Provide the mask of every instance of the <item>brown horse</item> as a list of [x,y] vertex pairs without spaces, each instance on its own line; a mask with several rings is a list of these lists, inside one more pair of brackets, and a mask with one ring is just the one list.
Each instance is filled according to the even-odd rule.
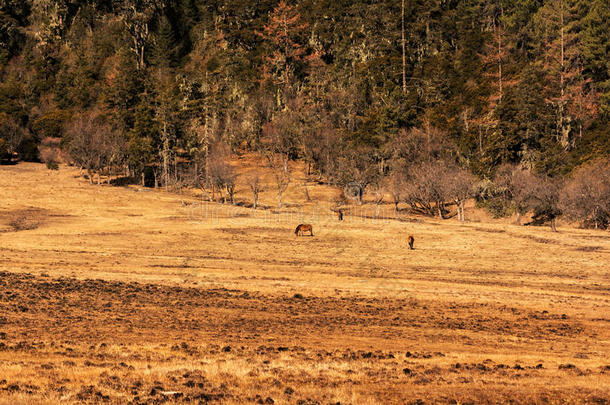
[[296,229],[295,231],[295,235],[298,236],[305,232],[310,232],[310,236],[314,236],[313,233],[313,229],[312,225],[308,224],[299,224]]
[[409,245],[410,250],[413,250],[414,249],[413,244],[414,246],[414,238],[413,236],[409,236],[407,240]]

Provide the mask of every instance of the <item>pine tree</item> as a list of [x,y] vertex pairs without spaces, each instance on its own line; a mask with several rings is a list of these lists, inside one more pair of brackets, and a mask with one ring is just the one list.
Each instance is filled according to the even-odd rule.
[[610,48],[608,45],[610,42],[610,3],[605,0],[594,0],[586,2],[589,7],[587,14],[579,21],[581,47],[582,51],[583,68],[590,75],[591,81],[587,83],[588,88],[596,92],[599,98],[599,111],[606,120],[610,119]]
[[155,65],[166,68],[174,65],[176,56],[176,47],[174,31],[171,23],[167,16],[163,15],[160,19],[157,33],[155,36],[155,40],[153,56],[153,60]]
[[174,79],[169,70],[165,69],[159,69],[156,73],[155,77],[157,85],[157,89],[158,93],[155,102],[155,119],[158,130],[160,146],[159,152],[161,164],[161,172],[163,181],[163,185],[167,191],[170,184],[170,170],[172,162],[175,157],[175,150],[177,134],[177,126],[176,119],[178,115],[179,104],[178,99],[178,90]]
[[144,184],[144,173],[147,166],[155,166],[155,186],[157,181],[156,170],[156,165],[158,164],[157,155],[160,143],[158,128],[154,118],[154,112],[145,96],[142,101],[137,105],[134,116],[134,127],[129,131],[128,152],[128,163],[134,174],[142,176],[142,181]]
[[301,38],[303,31],[307,28],[307,24],[301,22],[301,15],[294,6],[289,5],[282,0],[269,16],[269,22],[263,26],[263,31],[256,33],[262,38],[269,49],[263,59],[262,70],[262,82],[278,86],[278,106],[286,101],[281,97],[280,88],[286,94],[290,89],[296,73],[301,67],[305,57],[305,48],[302,43]]
[[582,84],[587,82],[583,77],[583,71],[580,66],[580,44],[578,34],[575,28],[576,20],[573,0],[549,0],[541,10],[539,16],[539,23],[542,27],[543,42],[542,66],[547,73],[548,83],[546,90],[547,102],[554,106],[556,110],[556,139],[565,150],[569,149],[574,143],[574,137],[573,130],[576,123],[572,112],[579,110],[573,107],[582,89]]

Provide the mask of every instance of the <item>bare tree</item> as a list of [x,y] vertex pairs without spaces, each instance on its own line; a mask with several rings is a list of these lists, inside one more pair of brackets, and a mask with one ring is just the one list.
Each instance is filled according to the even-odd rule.
[[475,188],[476,178],[466,170],[461,168],[456,167],[451,170],[452,174],[447,176],[445,179],[446,183],[446,195],[452,198],[456,205],[458,218],[463,224],[465,220],[465,202],[474,196]]
[[401,201],[404,191],[404,181],[402,176],[400,173],[392,172],[386,181],[387,185],[387,189],[392,197],[392,201],[394,205],[394,211],[397,212],[399,211],[398,206]]
[[134,54],[136,61],[138,70],[142,70],[146,67],[145,58],[146,49],[150,41],[150,32],[149,25],[153,18],[156,10],[158,7],[158,0],[143,0],[138,2],[132,1],[125,1],[122,11],[122,16],[126,29],[130,36],[132,41],[132,47],[131,49]]
[[122,159],[120,154],[124,149],[124,140],[120,135],[105,119],[99,112],[94,111],[78,114],[76,117],[66,128],[67,150],[71,158],[82,168],[86,169],[88,174],[90,183],[92,183],[93,173],[97,173],[97,183],[101,184],[100,173],[102,169],[106,168]]
[[409,180],[405,184],[404,192],[405,194],[405,201],[413,211],[426,215],[433,216],[438,215],[440,219],[445,219],[447,212],[445,206],[445,202],[448,198],[444,179],[449,175],[445,162],[439,160],[437,161],[421,163],[420,165],[411,167]]
[[383,185],[378,183],[374,185],[371,189],[371,193],[374,199],[375,205],[376,205],[375,216],[377,218],[379,217],[380,213],[381,204],[383,203],[385,195],[385,188]]
[[292,157],[296,156],[299,143],[299,131],[293,127],[298,126],[297,115],[288,109],[280,113],[270,122],[263,126],[262,151],[273,174],[277,188],[278,198],[278,204],[281,209],[283,205],[283,196],[289,185],[291,180],[291,170],[289,163]]
[[556,220],[562,213],[559,202],[561,187],[561,180],[543,176],[537,176],[534,190],[533,191],[533,200],[532,204],[533,212],[532,221],[525,225],[533,225],[540,226],[549,223],[553,232],[557,232],[556,225]]
[[610,226],[610,159],[599,160],[579,168],[568,181],[562,191],[561,205],[569,218],[581,221],[584,227],[599,229],[608,229]]
[[159,125],[160,134],[161,148],[159,152],[161,160],[161,173],[164,187],[167,192],[170,183],[170,168],[174,155],[173,151],[176,135],[176,126],[174,122],[175,116],[178,110],[177,93],[176,85],[172,77],[165,71],[160,69],[156,74],[156,78],[159,85],[159,93],[156,98],[155,117]]
[[538,178],[528,170],[521,166],[508,164],[504,164],[498,169],[495,176],[494,181],[497,196],[509,210],[513,210],[517,213],[516,224],[520,225],[521,216],[525,214],[533,208],[535,197],[535,188]]
[[247,178],[248,185],[253,195],[253,209],[256,209],[258,206],[259,195],[263,190],[263,185],[260,178],[258,174],[254,173]]
[[291,180],[291,171],[289,165],[289,159],[286,153],[269,152],[264,156],[266,156],[269,166],[272,170],[277,189],[278,197],[278,205],[281,209],[283,205],[283,196],[289,185]]
[[376,151],[370,148],[355,148],[345,151],[338,159],[338,172],[341,184],[350,186],[349,190],[355,194],[350,197],[355,197],[360,205],[363,201],[363,196],[368,186],[375,184],[379,181],[381,175],[379,171],[378,158]]
[[228,177],[225,185],[227,193],[229,197],[230,202],[233,206],[235,204],[235,200],[234,200],[236,189],[236,178],[235,176],[231,176],[229,177]]
[[19,125],[13,118],[4,113],[0,113],[0,155],[3,150],[8,154],[15,154],[21,143],[26,136],[26,130]]
[[212,187],[212,199],[214,199],[215,193],[217,191],[223,203],[226,203],[228,196],[231,203],[234,204],[234,199],[236,179],[236,175],[232,166],[230,165],[228,153],[225,149],[217,145],[212,154],[208,157],[209,161],[208,166],[208,173],[209,181]]

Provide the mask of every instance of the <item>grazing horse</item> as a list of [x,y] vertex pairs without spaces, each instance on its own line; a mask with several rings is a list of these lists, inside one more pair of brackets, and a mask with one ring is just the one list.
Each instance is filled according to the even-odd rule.
[[312,225],[308,224],[299,224],[296,229],[295,231],[295,235],[298,236],[305,232],[310,232],[310,236],[314,236],[313,233],[313,229]]
[[414,238],[413,236],[409,236],[407,240],[409,245],[409,249],[412,250],[414,249],[413,244],[414,246]]
[[337,211],[338,219],[339,221],[343,221],[343,212],[340,210]]

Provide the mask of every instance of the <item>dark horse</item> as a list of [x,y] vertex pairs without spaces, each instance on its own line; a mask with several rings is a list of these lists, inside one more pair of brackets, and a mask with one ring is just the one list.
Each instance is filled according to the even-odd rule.
[[410,250],[413,250],[414,249],[413,244],[414,246],[414,238],[413,236],[409,236],[407,240],[409,245]]
[[313,229],[312,225],[308,224],[299,224],[296,229],[295,231],[295,235],[299,236],[301,234],[305,232],[310,232],[310,236],[314,236],[313,233]]

